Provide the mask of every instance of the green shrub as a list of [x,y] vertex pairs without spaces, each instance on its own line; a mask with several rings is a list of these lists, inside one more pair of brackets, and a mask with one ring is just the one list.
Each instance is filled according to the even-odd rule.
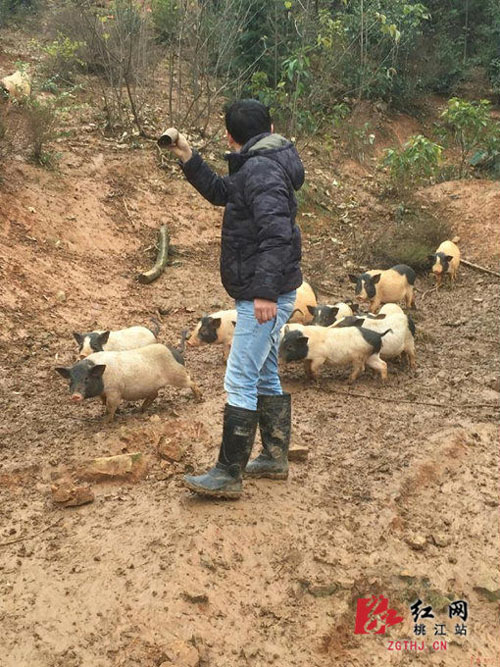
[[438,133],[447,145],[459,149],[459,159],[458,176],[462,178],[467,173],[472,155],[479,150],[485,149],[491,136],[495,130],[496,126],[490,115],[491,103],[487,100],[476,101],[471,102],[454,97],[449,100],[447,109],[441,115],[442,123],[438,128]]
[[79,54],[85,46],[85,42],[73,40],[69,37],[59,33],[56,39],[46,46],[42,47],[42,51],[47,55],[44,64],[45,73],[52,81],[59,80],[65,83],[72,83],[74,78],[74,74],[77,69],[84,67],[84,62]]
[[383,161],[383,165],[389,168],[389,174],[392,185],[395,190],[402,193],[410,188],[429,181],[436,176],[441,163],[443,147],[421,135],[414,135],[405,143],[401,149],[386,149]]
[[52,101],[43,102],[36,99],[31,99],[25,109],[26,129],[32,159],[41,166],[50,167],[54,165],[55,154],[47,149],[47,144],[55,138],[57,114],[56,107],[56,103]]
[[365,260],[378,268],[389,268],[397,264],[407,264],[416,270],[424,272],[428,270],[428,255],[434,253],[436,249],[443,240],[450,238],[451,230],[448,224],[442,220],[438,220],[423,211],[405,211],[400,221],[389,224],[381,235],[374,242],[367,242],[362,250]]

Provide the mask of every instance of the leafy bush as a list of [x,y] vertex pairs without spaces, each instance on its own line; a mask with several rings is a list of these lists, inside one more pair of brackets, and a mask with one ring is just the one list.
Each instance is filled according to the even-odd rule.
[[418,271],[428,271],[428,255],[434,253],[436,249],[443,240],[450,238],[451,230],[448,224],[441,219],[438,220],[422,211],[409,211],[405,210],[402,217],[401,221],[392,223],[374,242],[366,243],[363,252],[366,261],[380,268],[389,268],[397,264],[406,264]]
[[46,46],[42,47],[42,50],[47,56],[44,63],[44,68],[45,72],[52,80],[56,79],[66,83],[72,83],[76,69],[84,67],[84,62],[78,55],[85,46],[85,42],[73,40],[67,36],[59,33],[56,39]]
[[473,153],[487,146],[490,137],[494,132],[497,126],[490,117],[490,103],[487,99],[476,102],[471,102],[454,97],[449,100],[447,109],[441,115],[442,125],[438,128],[438,132],[447,144],[459,150],[460,158],[458,175],[461,179],[467,171]]
[[422,135],[414,135],[405,143],[401,149],[386,149],[383,165],[388,167],[391,182],[395,190],[399,192],[405,192],[411,187],[424,183],[436,176],[442,159],[442,146],[433,142]]
[[33,160],[41,166],[50,167],[54,165],[55,154],[47,149],[47,143],[55,138],[57,114],[55,102],[51,101],[43,102],[36,99],[31,99],[25,110],[26,126],[26,130]]

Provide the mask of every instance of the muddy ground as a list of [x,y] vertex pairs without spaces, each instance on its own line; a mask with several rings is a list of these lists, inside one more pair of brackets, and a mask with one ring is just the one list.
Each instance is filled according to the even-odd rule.
[[[210,502],[194,497],[180,485],[183,472],[206,470],[217,454],[224,400],[222,350],[212,347],[186,350],[187,367],[204,392],[204,403],[196,403],[189,392],[167,389],[145,415],[136,403],[124,405],[112,425],[103,425],[100,402],[71,405],[66,385],[53,369],[76,359],[72,332],[149,323],[151,316],[161,319],[161,341],[177,343],[181,329],[192,326],[202,313],[232,305],[218,278],[218,242],[221,214],[179,179],[176,165],[160,170],[151,147],[137,152],[96,137],[95,127],[80,125],[78,139],[65,142],[58,170],[51,173],[15,158],[6,168],[0,190],[0,569],[0,663],[1,667],[151,667],[164,664],[205,667],[424,665],[498,664],[498,396],[498,280],[463,266],[456,287],[430,293],[431,280],[421,275],[417,300],[417,371],[393,362],[385,386],[368,371],[351,387],[346,372],[325,368],[319,388],[306,383],[300,365],[283,369],[284,387],[293,394],[294,444],[309,448],[308,460],[292,463],[288,482],[248,481],[241,501]],[[317,285],[322,302],[353,295],[346,269],[373,213],[381,226],[391,213],[377,198],[366,167],[323,160],[319,168],[315,151],[304,152],[311,188],[309,198],[329,199],[332,211],[303,208],[299,221],[304,229],[304,274]],[[448,219],[467,258],[495,269],[498,257],[499,183],[465,180],[427,188],[420,193],[422,204]],[[138,479],[92,483],[96,501],[80,507],[60,509],[51,498],[51,484],[97,456],[143,452],[148,468]],[[354,635],[357,599],[383,594],[405,619],[381,635]],[[166,222],[176,251],[164,275],[151,286],[138,285],[135,275],[154,261],[156,228]],[[416,637],[409,606],[418,598],[433,608],[434,618],[425,620],[427,635]],[[448,618],[448,603],[460,599],[468,601],[467,635],[455,635],[456,618]],[[390,640],[424,640],[424,651],[390,650]],[[176,450],[170,460],[159,457],[158,445]],[[444,623],[448,636],[434,636],[434,623]]]

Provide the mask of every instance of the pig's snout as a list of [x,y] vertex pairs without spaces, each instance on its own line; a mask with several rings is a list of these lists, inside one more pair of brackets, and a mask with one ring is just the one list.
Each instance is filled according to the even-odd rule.
[[71,401],[75,403],[79,403],[79,402],[83,401],[83,396],[79,393],[73,393],[71,397]]

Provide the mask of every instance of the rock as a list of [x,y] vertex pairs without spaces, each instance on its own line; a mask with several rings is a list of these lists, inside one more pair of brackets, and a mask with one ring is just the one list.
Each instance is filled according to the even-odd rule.
[[77,472],[79,476],[85,479],[93,479],[101,481],[114,478],[123,478],[135,480],[144,475],[147,468],[147,464],[145,458],[141,452],[123,454],[109,457],[96,458]]
[[314,597],[327,597],[335,593],[338,589],[338,584],[334,582],[326,584],[310,584],[308,588],[308,593]]
[[65,302],[66,300],[66,294],[63,290],[59,290],[56,294],[56,297],[57,301],[61,302]]
[[289,461],[303,461],[307,460],[309,452],[309,448],[304,446],[296,446],[290,448],[288,453],[288,457]]
[[432,534],[429,541],[438,547],[445,547],[450,545],[451,543],[451,538],[445,534],[437,533],[436,534]]
[[427,543],[427,539],[422,535],[418,534],[414,534],[405,538],[405,542],[414,550],[424,550]]
[[67,478],[61,478],[52,484],[51,489],[53,502],[64,507],[71,507],[78,506],[94,502],[95,496],[89,485],[79,485],[72,480]]
[[177,462],[181,461],[181,460],[184,455],[185,451],[185,447],[180,444],[179,442],[171,440],[170,438],[163,438],[158,445],[158,453],[160,457],[170,461]]
[[170,667],[173,665],[180,667],[199,667],[200,663],[200,656],[198,650],[190,644],[181,640],[176,640],[170,644],[166,651],[167,660],[161,663],[160,667]]
[[208,596],[205,592],[201,591],[185,591],[180,595],[187,601],[196,604],[208,604]]
[[493,576],[487,575],[483,575],[473,587],[473,589],[477,594],[491,602],[494,602],[500,600],[500,587],[497,580]]

